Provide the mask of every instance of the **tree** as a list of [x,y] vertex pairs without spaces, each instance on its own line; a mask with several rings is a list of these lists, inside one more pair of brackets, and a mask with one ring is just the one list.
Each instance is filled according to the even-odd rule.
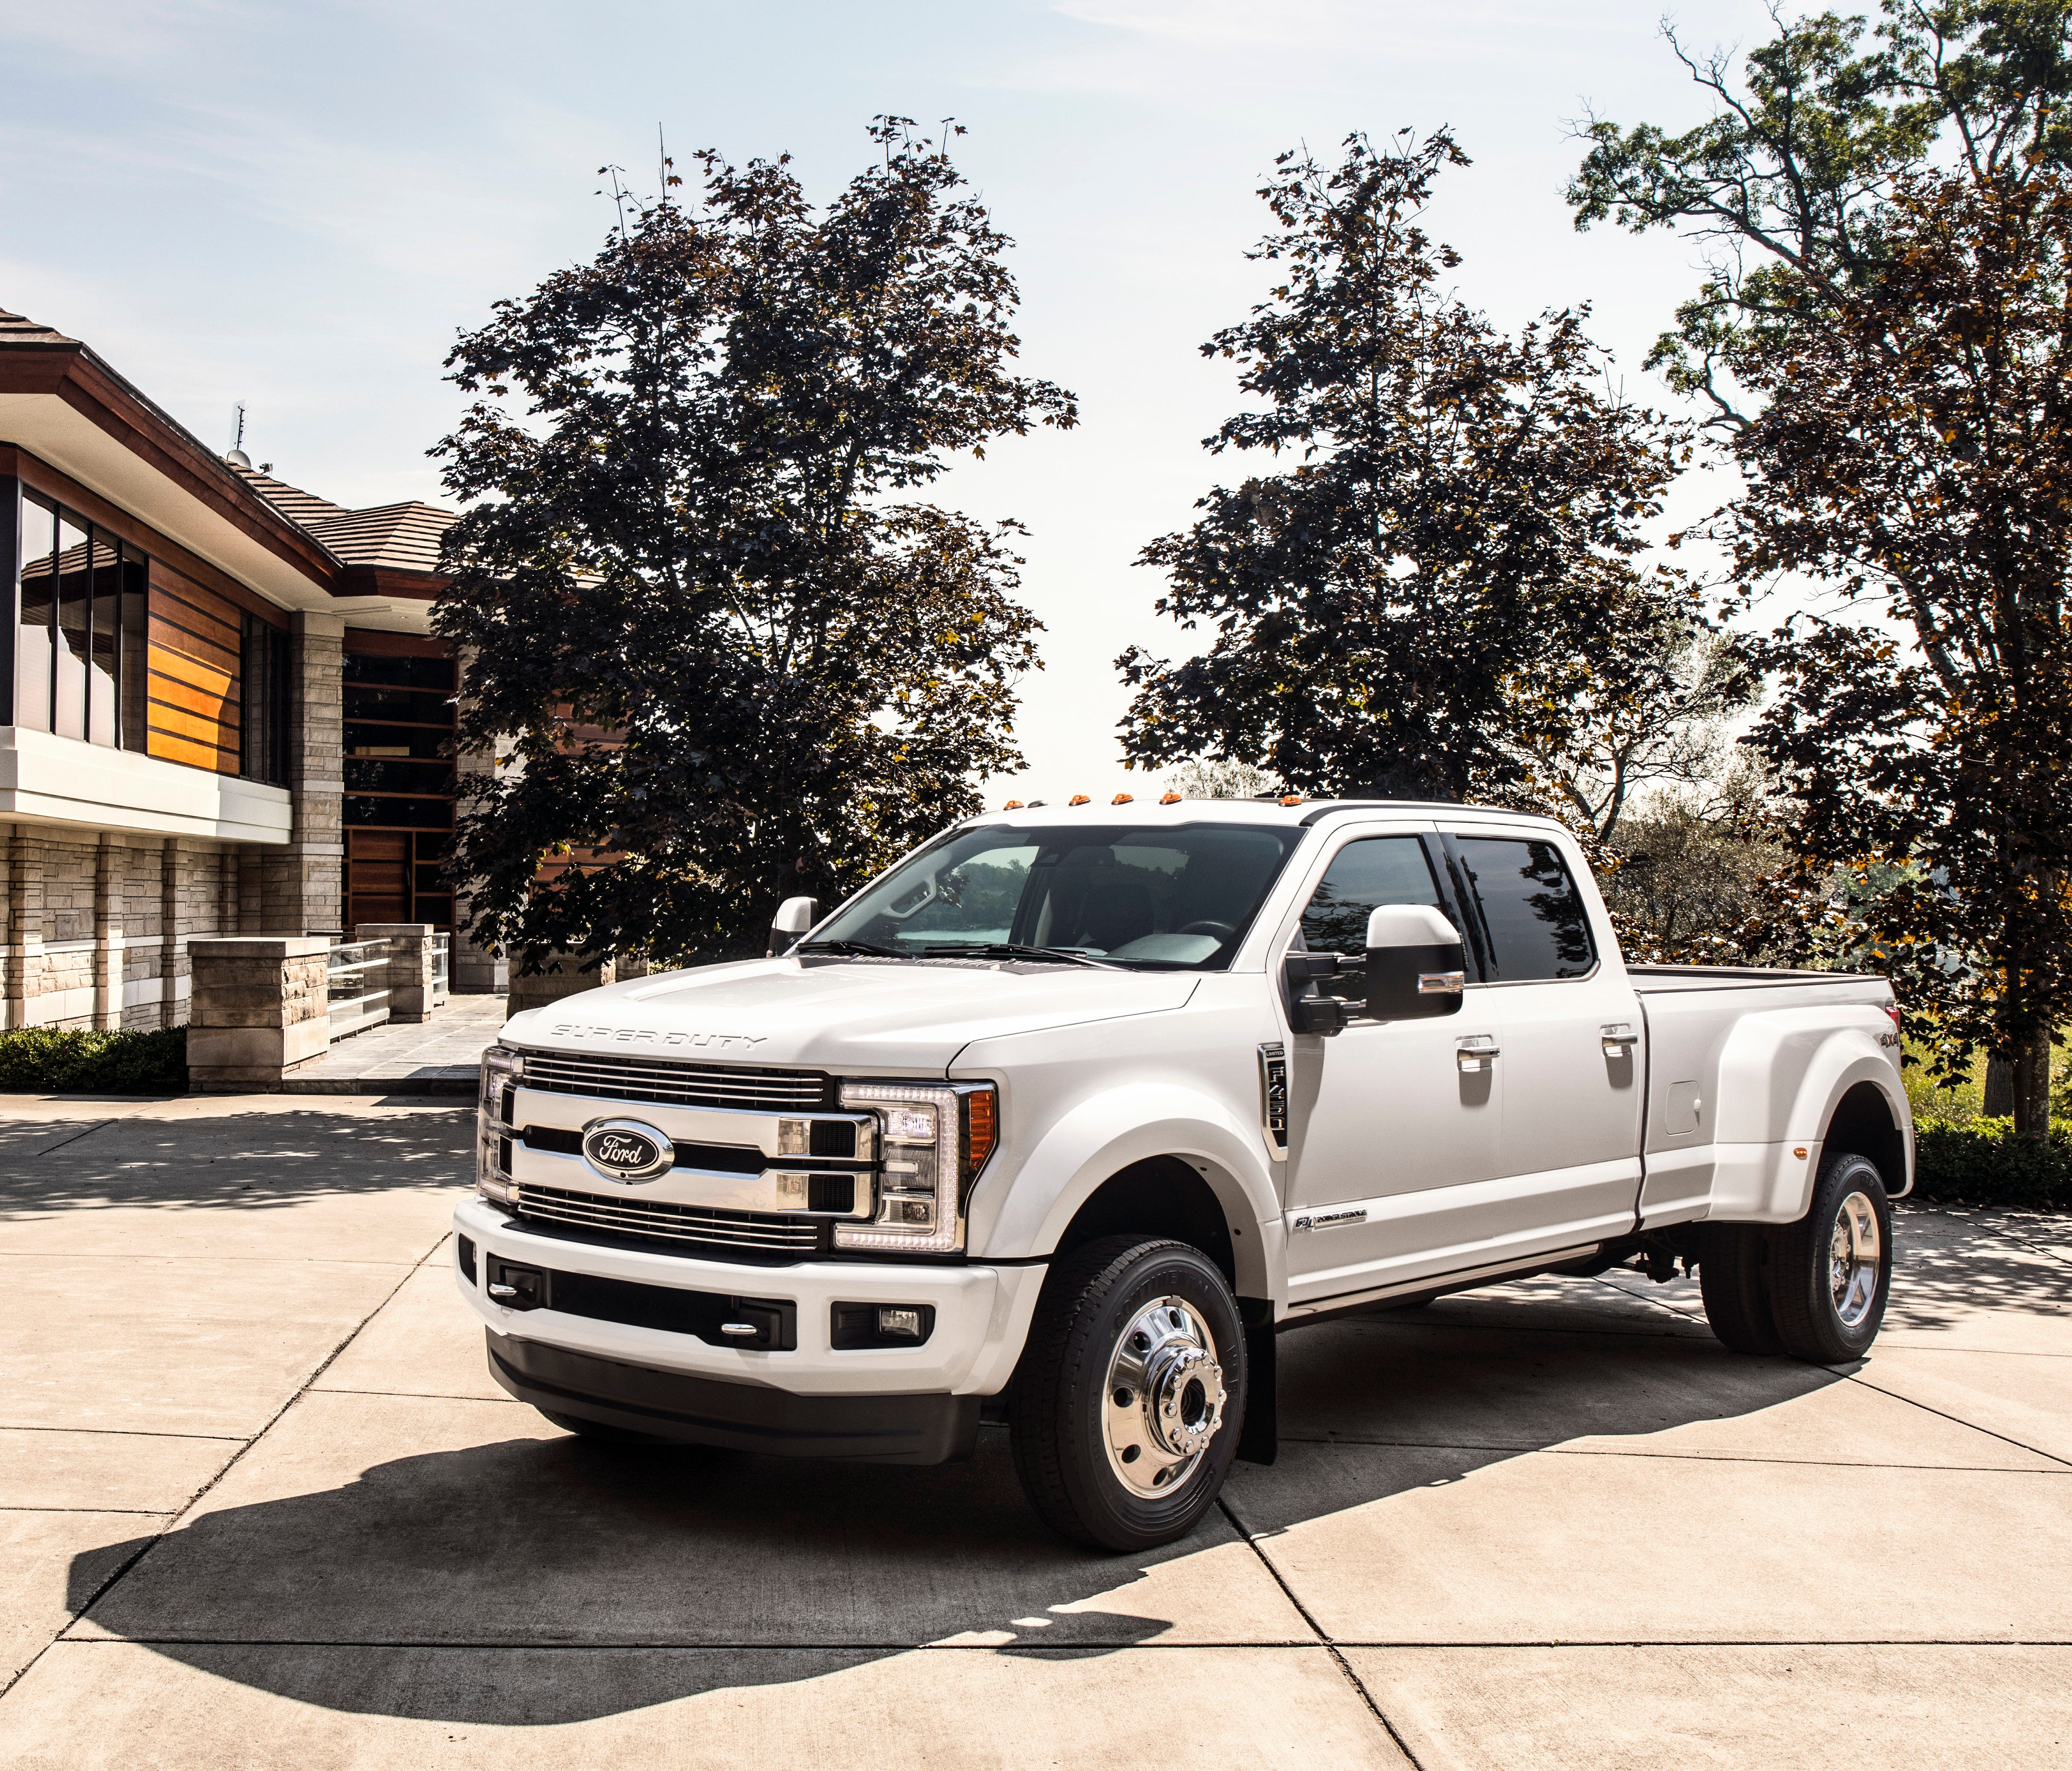
[[1780,698],[1752,735],[1794,803],[1795,897],[1808,927],[1830,920],[1906,977],[1946,1068],[1963,1067],[1980,1046],[2014,1071],[2016,1125],[2039,1135],[2046,1124],[2049,1039],[2066,1016],[2065,830],[2054,779],[2069,718],[2059,610],[2066,571],[2062,425],[2064,177],[2072,152],[2063,100],[2072,89],[2072,0],[1887,0],[1877,27],[1827,13],[1785,23],[1733,81],[1728,57],[1675,53],[1716,105],[1710,121],[1682,135],[1597,120],[1570,195],[1579,228],[1606,218],[1636,230],[1671,227],[1709,244],[1708,273],[1651,359],[1711,403],[1750,488],[1713,529],[1733,548],[1737,599],[1745,609],[1787,573],[1807,574],[1837,594],[1826,610],[1790,620],[1753,655],[1780,678]]
[[[998,233],[944,154],[894,117],[872,126],[880,158],[817,212],[784,158],[738,168],[703,153],[701,207],[670,196],[634,208],[593,262],[558,273],[455,345],[450,377],[477,400],[439,449],[446,487],[469,507],[445,543],[454,581],[434,620],[467,657],[461,744],[515,733],[516,762],[482,787],[460,821],[454,873],[474,884],[473,936],[518,950],[680,957],[758,950],[775,903],[794,893],[840,898],[911,844],[977,807],[974,779],[1020,764],[1009,733],[1017,674],[1034,665],[1035,618],[1018,602],[1013,523],[988,528],[911,498],[960,451],[1076,417],[1068,393],[1010,372],[1017,294]],[[538,883],[542,859],[589,849],[610,858]]]
[[[2051,173],[1995,185],[1920,172],[1899,180],[1885,224],[1889,261],[1873,287],[1815,327],[1792,328],[1770,347],[1737,351],[1737,375],[1766,401],[1742,442],[1749,488],[1727,526],[1743,583],[1803,573],[1834,588],[1837,612],[1796,617],[1757,652],[1781,688],[1753,735],[1801,812],[1801,843],[1816,863],[1856,856],[1908,865],[1862,913],[1874,934],[1892,945],[1936,951],[1941,1033],[1958,1063],[1979,1046],[2012,1057],[2017,1128],[2041,1134],[2047,1122],[2050,1035],[2072,1009],[2072,635],[2065,602],[2072,587],[2072,179]],[[1911,646],[1867,614],[1904,623]]]
[[1713,784],[1720,770],[1726,719],[1756,700],[1760,680],[1749,668],[1743,644],[1733,635],[1707,629],[1673,606],[1662,612],[1651,628],[1643,623],[1619,634],[1618,668],[1583,676],[1571,703],[1570,717],[1555,727],[1559,740],[1543,749],[1531,748],[1536,733],[1528,733],[1523,753],[1530,798],[1564,819],[1588,845],[1610,843],[1637,791],[1651,787],[1689,789],[1677,802],[1701,816],[1700,790]]
[[1979,185],[2020,183],[2036,170],[2072,166],[2072,129],[2061,103],[2072,90],[2071,0],[1883,0],[1879,24],[1827,11],[1788,20],[1774,6],[1778,36],[1747,54],[1738,84],[1727,51],[1695,54],[1664,24],[1671,51],[1714,108],[1708,121],[1682,134],[1591,117],[1582,132],[1590,145],[1568,193],[1578,230],[1607,220],[1636,232],[1671,228],[1701,244],[1706,254],[1703,281],[1648,359],[1680,389],[1704,397],[1725,430],[1738,430],[1749,418],[1730,360],[1781,329],[1816,323],[1827,305],[1875,280],[1887,257],[1886,223],[1894,180],[1942,150],[1961,176]]
[[1280,280],[1267,301],[1202,347],[1239,363],[1240,387],[1264,404],[1229,419],[1204,446],[1294,458],[1292,468],[1211,491],[1192,528],[1152,541],[1140,558],[1169,575],[1159,610],[1216,631],[1206,654],[1174,662],[1131,647],[1117,662],[1136,693],[1123,726],[1126,758],[1146,767],[1205,755],[1244,761],[1299,791],[1459,798],[1514,791],[1528,780],[1527,756],[1564,750],[1591,694],[1617,696],[1644,675],[1649,643],[1664,621],[1694,614],[1680,585],[1636,565],[1641,531],[1686,449],[1676,429],[1617,397],[1578,310],[1551,311],[1511,339],[1437,286],[1458,257],[1429,239],[1419,220],[1439,170],[1467,162],[1444,131],[1379,152],[1355,134],[1335,171],[1287,154],[1262,193],[1278,227],[1250,255],[1275,267]]
[[1165,778],[1167,789],[1189,799],[1247,799],[1281,795],[1282,785],[1267,772],[1244,762],[1223,759],[1195,758],[1183,763]]

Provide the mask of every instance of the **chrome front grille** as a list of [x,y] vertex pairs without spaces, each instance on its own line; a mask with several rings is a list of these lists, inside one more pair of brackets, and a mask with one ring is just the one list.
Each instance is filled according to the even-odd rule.
[[686,1063],[615,1055],[596,1056],[525,1053],[523,1086],[545,1091],[744,1111],[814,1110],[833,1105],[832,1080],[823,1073]]
[[511,1209],[520,1216],[639,1239],[699,1245],[722,1251],[732,1249],[802,1255],[822,1251],[829,1245],[826,1222],[778,1214],[736,1211],[661,1201],[610,1198],[523,1181],[511,1186]]

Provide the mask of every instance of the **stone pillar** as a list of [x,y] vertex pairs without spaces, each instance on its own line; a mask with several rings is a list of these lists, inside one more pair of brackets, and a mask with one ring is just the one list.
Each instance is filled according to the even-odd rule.
[[121,1025],[126,932],[116,899],[117,864],[121,858],[113,833],[104,832],[99,834],[93,883],[92,1025],[98,1030],[112,1030]]
[[189,943],[191,984],[187,1050],[191,1089],[196,1093],[278,1090],[285,1076],[324,1054],[329,1045],[326,959],[331,943],[319,936],[258,937],[198,939]]
[[298,611],[292,618],[288,784],[294,799],[290,843],[265,851],[262,926],[268,931],[338,935],[343,930],[343,618],[322,611]]
[[39,999],[44,992],[47,968],[44,951],[44,902],[41,844],[27,825],[14,824],[7,846],[8,899],[5,950],[6,992],[5,1025],[10,1029],[39,1024]]
[[421,1022],[430,1018],[434,1005],[434,924],[358,924],[352,937],[356,942],[387,941],[389,947],[388,979],[389,1019],[396,1022]]
[[167,1029],[181,1024],[178,998],[178,984],[181,975],[182,936],[189,931],[183,917],[183,889],[191,869],[182,858],[179,838],[169,836],[162,841],[160,865],[160,915],[161,943],[159,951],[160,1006],[159,1026]]
[[507,1013],[512,1015],[617,981],[615,964],[608,959],[598,971],[584,972],[582,957],[561,952],[551,952],[539,955],[543,969],[532,976],[523,976],[514,964],[510,979]]

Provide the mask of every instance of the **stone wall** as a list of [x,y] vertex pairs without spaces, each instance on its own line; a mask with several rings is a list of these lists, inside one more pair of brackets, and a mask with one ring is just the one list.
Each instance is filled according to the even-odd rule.
[[249,932],[258,932],[262,906],[257,898],[258,853],[241,845],[23,824],[0,825],[0,1025],[76,1029],[150,1028],[185,1024],[191,987],[190,941],[246,932],[245,875],[253,874]]

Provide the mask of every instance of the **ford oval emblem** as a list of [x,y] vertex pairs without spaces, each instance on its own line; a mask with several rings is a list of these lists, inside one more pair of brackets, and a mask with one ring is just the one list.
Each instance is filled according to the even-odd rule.
[[648,1180],[668,1171],[674,1165],[675,1152],[671,1139],[651,1125],[633,1120],[609,1119],[594,1122],[585,1128],[581,1146],[582,1154],[590,1167],[606,1179],[628,1185]]

